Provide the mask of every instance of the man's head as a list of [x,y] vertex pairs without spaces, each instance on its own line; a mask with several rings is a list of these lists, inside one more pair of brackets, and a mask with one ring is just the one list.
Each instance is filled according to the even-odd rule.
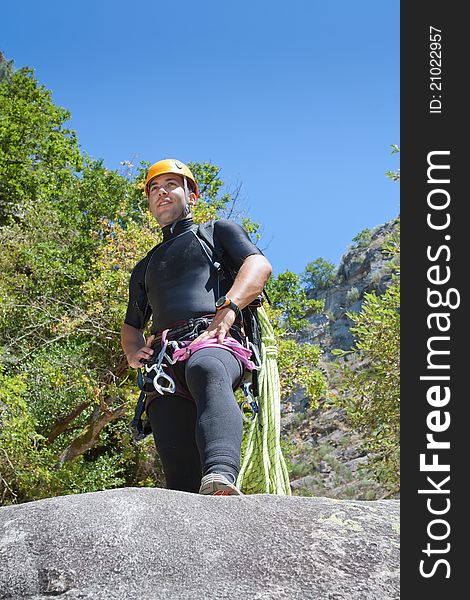
[[149,209],[161,227],[168,225],[187,216],[195,203],[198,196],[198,187],[193,175],[185,164],[173,159],[166,159],[158,162],[150,167],[146,177],[145,188],[149,203]]

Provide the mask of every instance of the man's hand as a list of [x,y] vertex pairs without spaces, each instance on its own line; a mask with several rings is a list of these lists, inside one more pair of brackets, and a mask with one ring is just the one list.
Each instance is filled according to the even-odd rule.
[[219,344],[223,344],[223,340],[229,333],[231,327],[235,321],[236,317],[235,312],[229,308],[224,308],[217,312],[208,328],[193,341],[191,343],[187,348],[191,348],[191,346],[204,340],[216,337]]
[[154,351],[151,347],[156,335],[151,335],[147,340],[144,346],[134,352],[127,354],[128,364],[133,368],[139,368],[143,366],[143,362],[150,359],[154,353]]

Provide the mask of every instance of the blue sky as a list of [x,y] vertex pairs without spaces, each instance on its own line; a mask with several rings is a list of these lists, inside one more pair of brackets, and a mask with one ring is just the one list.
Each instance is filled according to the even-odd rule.
[[85,0],[74,3],[46,0],[40,3],[28,1],[3,5],[0,29],[0,50],[19,67],[32,66],[39,81],[53,91],[54,102],[69,109],[72,115],[70,126],[76,131],[83,150],[95,158],[102,158],[107,168],[120,169],[120,161],[156,161],[167,156],[194,162],[210,162],[222,168],[221,175],[230,190],[242,183],[239,208],[263,226],[260,246],[273,264],[275,274],[287,269],[300,273],[308,262],[322,256],[336,265],[356,233],[384,222],[399,214],[399,187],[383,175],[385,171],[399,169],[398,155],[391,155],[390,144],[399,144],[399,1],[358,0],[269,2],[256,0],[180,2]]

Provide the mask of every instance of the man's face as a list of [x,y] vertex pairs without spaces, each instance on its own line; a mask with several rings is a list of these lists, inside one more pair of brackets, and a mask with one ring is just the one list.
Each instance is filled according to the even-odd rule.
[[[161,227],[163,227],[172,223],[181,217],[185,204],[185,197],[183,180],[182,176],[174,174],[162,174],[152,179],[150,183],[148,200],[149,204],[149,209]],[[196,198],[195,193],[189,193],[188,204],[194,205]]]

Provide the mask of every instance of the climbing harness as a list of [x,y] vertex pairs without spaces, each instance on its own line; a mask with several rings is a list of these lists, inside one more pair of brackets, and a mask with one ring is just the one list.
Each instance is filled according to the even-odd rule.
[[216,338],[207,338],[195,344],[194,344],[189,340],[179,342],[179,348],[173,352],[173,356],[176,360],[183,361],[190,357],[195,352],[203,348],[211,347],[212,348],[222,348],[229,351],[240,360],[241,363],[250,371],[260,368],[250,360],[250,358],[252,351],[233,338],[226,335],[221,345]]
[[[143,415],[145,411],[145,394],[150,391],[144,387],[148,384],[161,395],[176,393],[176,384],[172,377],[162,369],[187,359],[195,352],[203,348],[214,347],[226,349],[239,359],[246,368],[248,372],[261,369],[261,361],[258,353],[253,351],[249,345],[246,347],[233,338],[228,336],[223,340],[223,344],[219,344],[216,338],[208,338],[190,346],[193,340],[197,338],[202,331],[206,329],[211,320],[210,318],[189,319],[191,320],[173,329],[167,329],[157,336],[154,348],[161,342],[161,348],[157,356],[145,362],[142,368],[138,370],[138,384],[141,391],[137,403],[134,416],[129,428],[135,441],[140,441],[152,431],[147,429],[147,433],[143,436]],[[168,337],[177,337],[179,341],[167,339]],[[252,398],[250,404],[256,404]],[[250,359],[253,355],[255,362]]]

